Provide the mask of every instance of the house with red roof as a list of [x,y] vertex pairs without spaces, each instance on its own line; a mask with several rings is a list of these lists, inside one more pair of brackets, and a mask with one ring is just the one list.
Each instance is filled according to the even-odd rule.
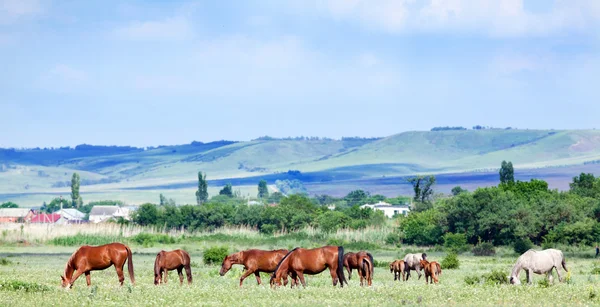
[[57,213],[45,214],[47,213],[42,213],[40,214],[34,215],[30,221],[30,223],[54,223],[58,221],[61,217],[61,215]]

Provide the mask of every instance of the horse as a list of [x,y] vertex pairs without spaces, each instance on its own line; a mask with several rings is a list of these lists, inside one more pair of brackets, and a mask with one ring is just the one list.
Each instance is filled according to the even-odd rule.
[[439,281],[439,276],[442,272],[440,264],[434,261],[430,262],[426,260],[422,260],[421,259],[420,264],[424,271],[426,284],[433,283],[431,284],[436,283],[436,285]]
[[[333,286],[335,287],[339,281],[341,288],[344,283],[349,284],[345,278],[343,267],[343,260],[344,250],[342,246],[325,246],[318,248],[312,249],[296,248],[289,252],[278,264],[270,280],[270,283],[272,287],[281,285],[281,278],[290,272],[293,280],[299,279],[303,286],[306,287],[306,282],[304,278],[304,274],[313,275],[318,274],[329,268],[332,279]],[[292,282],[292,287],[295,285]]]
[[179,249],[167,252],[163,250],[158,253],[155,260],[154,269],[154,284],[157,285],[160,283],[164,273],[164,278],[163,282],[167,284],[167,275],[169,270],[177,269],[178,274],[180,279],[180,284],[183,284],[183,275],[182,270],[185,269],[187,277],[188,284],[192,284],[192,275],[190,263],[191,263],[189,254],[186,251]]
[[[241,287],[245,278],[254,273],[259,286],[261,283],[260,272],[270,273],[274,272],[279,262],[289,251],[285,249],[275,250],[270,251],[254,249],[249,249],[251,250],[242,251],[228,255],[224,258],[219,275],[223,276],[230,270],[233,264],[243,264],[246,271],[240,278],[240,287]],[[287,285],[287,275],[284,278],[284,284]]]
[[395,274],[394,275],[394,280],[399,280],[400,278],[400,273],[402,277],[402,281],[406,281],[405,274],[405,265],[404,260],[395,260],[394,262],[390,263],[390,272]]
[[114,264],[121,287],[124,281],[123,268],[126,261],[128,262],[128,270],[132,285],[135,284],[133,263],[132,260],[132,254],[130,248],[123,244],[119,243],[111,243],[106,245],[96,246],[82,246],[74,252],[67,262],[64,271],[64,276],[61,276],[62,281],[61,286],[67,288],[71,288],[73,284],[81,274],[85,274],[88,287],[91,285],[91,279],[90,272],[94,270],[104,270]]
[[[370,262],[372,265],[374,262],[372,254],[369,253],[364,251],[361,251],[357,253],[349,252],[345,254],[344,255],[343,260],[343,264],[346,269],[347,270],[349,275],[348,278],[350,281],[352,274],[352,269],[360,269],[362,262],[363,261],[359,261],[359,257],[369,256]],[[373,275],[373,271],[371,269],[371,275]]]
[[358,261],[359,265],[360,263],[358,271],[360,278],[360,285],[363,286],[363,282],[366,281],[368,285],[368,286],[372,286],[373,268],[373,259],[371,255],[366,253],[362,254],[363,253],[358,253],[359,257]]
[[512,270],[509,283],[517,285],[521,284],[519,276],[521,270],[525,270],[528,284],[532,283],[531,277],[532,273],[540,274],[546,274],[550,283],[553,279],[551,271],[555,268],[560,282],[562,282],[562,277],[558,267],[562,266],[566,273],[568,273],[564,256],[561,250],[553,249],[548,249],[540,251],[537,251],[530,249],[519,257]]
[[424,253],[420,254],[407,254],[404,259],[406,276],[406,280],[408,280],[410,276],[410,272],[411,270],[415,270],[417,272],[418,276],[418,280],[420,280],[421,276],[421,272],[420,272],[422,268],[420,264],[421,259],[422,260],[426,260],[426,255],[427,254]]

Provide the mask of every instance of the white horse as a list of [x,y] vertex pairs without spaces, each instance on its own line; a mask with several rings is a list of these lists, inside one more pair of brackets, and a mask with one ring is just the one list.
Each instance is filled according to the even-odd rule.
[[410,276],[410,272],[411,270],[415,270],[416,271],[418,275],[418,279],[420,280],[422,274],[421,273],[422,268],[420,262],[422,260],[426,260],[426,255],[427,254],[424,253],[420,254],[408,254],[404,257],[405,267],[405,272],[407,273],[406,278],[407,281]]
[[549,282],[552,282],[552,271],[555,267],[560,282],[562,282],[562,277],[558,267],[562,266],[566,273],[568,271],[562,251],[555,249],[548,249],[541,251],[529,250],[519,257],[512,270],[510,278],[511,284],[519,285],[520,283],[519,274],[521,270],[525,270],[528,284],[532,283],[531,277],[532,273],[541,274],[547,274]]

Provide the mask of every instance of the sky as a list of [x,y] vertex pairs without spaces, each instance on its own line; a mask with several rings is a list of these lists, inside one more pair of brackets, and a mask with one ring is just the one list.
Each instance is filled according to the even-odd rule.
[[586,129],[597,128],[600,111],[600,0],[410,0],[116,1],[0,0],[0,147],[45,147],[83,144],[149,146],[220,140],[248,140],[262,136],[316,136],[338,138],[344,136],[386,136],[410,130],[428,130],[435,126],[477,126],[561,129]]

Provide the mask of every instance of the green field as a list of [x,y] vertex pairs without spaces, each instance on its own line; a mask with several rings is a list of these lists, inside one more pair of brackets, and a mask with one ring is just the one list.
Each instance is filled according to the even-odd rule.
[[[122,151],[111,149],[0,150],[0,201],[13,200],[25,206],[37,206],[57,195],[70,193],[67,186],[60,187],[56,184],[68,182],[73,172],[80,173],[82,180],[87,180],[95,184],[82,183],[81,191],[84,201],[114,198],[130,203],[155,202],[159,193],[170,194],[179,203],[193,203],[193,189],[198,171],[206,172],[208,180],[270,177],[271,185],[278,175],[294,169],[308,175],[310,183],[325,185],[326,188],[315,186],[316,191],[338,192],[342,188],[335,184],[352,180],[368,180],[427,173],[440,174],[490,171],[495,173],[502,160],[512,161],[516,170],[554,169],[566,178],[573,176],[565,167],[580,167],[585,163],[600,162],[600,130],[506,130],[426,131],[406,132],[379,139],[331,140],[263,140],[169,146],[144,150]],[[252,197],[256,192],[253,187],[256,183],[252,181],[236,186]],[[216,195],[217,186],[210,193]],[[341,190],[338,194],[348,193]]]
[[[328,273],[307,277],[308,286],[304,289],[272,288],[265,284],[258,286],[253,277],[246,279],[243,289],[238,287],[238,280],[242,272],[240,266],[236,266],[222,278],[218,273],[219,267],[203,265],[201,256],[204,245],[184,245],[178,244],[149,248],[133,245],[136,285],[132,287],[126,274],[125,286],[119,287],[114,268],[92,272],[92,287],[86,287],[85,278],[79,278],[71,290],[60,289],[60,278],[66,261],[75,247],[40,246],[34,247],[0,247],[0,255],[9,262],[0,266],[0,306],[31,306],[40,304],[61,306],[78,305],[102,306],[115,305],[155,306],[240,305],[295,305],[338,306],[352,304],[361,306],[400,305],[467,305],[471,306],[494,305],[538,305],[600,305],[599,275],[593,275],[591,271],[598,262],[594,259],[567,256],[567,263],[572,273],[569,283],[557,283],[548,287],[538,282],[544,278],[535,274],[533,286],[489,285],[485,284],[469,285],[465,284],[465,277],[488,273],[492,270],[501,270],[508,275],[516,256],[508,253],[493,257],[475,257],[467,254],[460,256],[461,268],[454,270],[443,270],[439,285],[425,285],[424,281],[413,278],[406,282],[395,282],[389,270],[379,267],[375,268],[373,287],[360,287],[355,271],[349,286],[342,289],[333,287]],[[194,281],[192,286],[180,286],[175,272],[169,273],[169,284],[158,286],[153,285],[153,263],[156,252],[161,249],[169,249],[184,248],[191,252],[193,264],[192,268]],[[377,261],[388,262],[402,255],[405,249],[372,251]],[[441,252],[428,252],[430,259],[439,261],[445,254]],[[262,276],[263,282],[269,282],[266,274]]]

